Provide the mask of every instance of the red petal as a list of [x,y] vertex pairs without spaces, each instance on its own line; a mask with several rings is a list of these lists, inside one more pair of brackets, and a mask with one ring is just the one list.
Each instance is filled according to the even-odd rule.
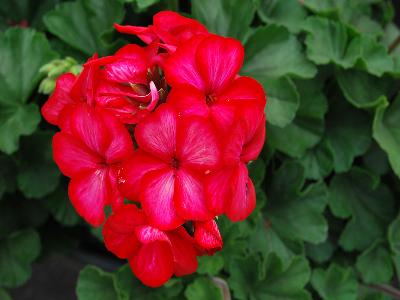
[[236,110],[234,106],[223,103],[216,103],[212,105],[211,105],[210,109],[211,115],[210,113],[211,119],[214,125],[218,130],[222,136],[226,136],[229,132],[232,126],[235,121]]
[[211,213],[207,209],[205,203],[203,183],[201,179],[186,169],[179,169],[176,175],[175,186],[175,194],[174,199],[177,211],[178,211],[180,216],[187,220],[204,220],[212,218]]
[[63,132],[59,132],[54,135],[53,140],[53,156],[55,161],[63,174],[70,177],[89,170],[94,170],[98,168],[102,161],[102,157],[88,148],[85,144],[75,138],[71,135]]
[[157,39],[157,37],[149,28],[145,27],[133,26],[127,25],[125,26],[117,24],[114,24],[114,27],[118,32],[126,34],[137,35],[141,40],[147,44],[151,43]]
[[111,137],[109,132],[108,127],[103,120],[103,114],[99,113],[99,110],[94,108],[87,105],[80,105],[75,107],[72,111],[69,111],[69,123],[71,134],[82,142],[90,149],[98,154],[103,156],[107,149],[111,141]]
[[[98,79],[100,67],[97,63],[91,63],[92,61],[97,60],[98,56],[97,54],[94,54],[88,61],[84,66],[83,70],[78,77],[71,90],[71,96],[74,100],[92,105],[94,104],[95,96],[95,90],[96,80]],[[108,60],[108,57],[105,59]]]
[[167,103],[173,106],[177,111],[180,116],[198,116],[207,117],[209,114],[209,108],[206,104],[204,93],[193,87],[189,85],[183,85],[171,89],[170,93],[168,94]]
[[142,203],[142,206],[148,217],[150,224],[162,230],[169,230],[174,229],[181,225],[184,221],[177,215],[174,203],[174,188],[175,180],[173,171],[169,169],[164,169],[157,171],[153,171],[147,174],[142,180],[142,193],[140,199]]
[[164,162],[154,157],[147,154],[143,151],[139,149],[132,155],[130,159],[123,163],[120,172],[119,187],[122,194],[127,198],[131,200],[139,200],[139,195],[142,188],[141,178],[150,171],[157,170],[164,168],[167,166]]
[[133,153],[133,145],[131,137],[127,129],[118,119],[108,112],[102,110],[100,112],[102,116],[102,121],[105,125],[107,129],[108,134],[111,138],[111,141],[106,150],[104,154],[107,163],[111,164],[119,162],[125,158],[131,156]]
[[129,261],[132,270],[141,282],[146,285],[152,287],[159,287],[169,280],[173,274],[174,268],[173,256],[171,248],[169,244],[165,242],[159,242],[159,241],[143,245],[136,255],[133,256]]
[[108,199],[110,191],[110,185],[108,181],[108,172],[107,168],[104,168],[93,171],[89,171],[72,178],[69,184],[69,188],[68,193],[72,203],[78,214],[82,216],[87,222],[93,226],[99,226],[103,223],[105,218],[104,209]]
[[221,170],[206,177],[205,184],[205,196],[207,208],[211,211],[216,215],[224,213],[227,204],[231,201],[233,184],[231,180],[232,176],[232,168],[226,168]]
[[142,226],[139,226],[135,228],[135,233],[141,243],[145,244],[150,243],[157,241],[164,241],[168,243],[170,243],[170,241],[166,233],[154,227],[146,225]]
[[174,258],[174,274],[177,276],[182,276],[194,273],[196,271],[198,264],[196,256],[196,251],[193,245],[192,239],[186,232],[182,227],[177,230],[172,232],[168,232],[168,236],[171,242],[172,250]]
[[244,57],[244,49],[240,42],[231,38],[226,38],[215,35],[210,35],[199,44],[196,54],[196,62],[200,73],[205,83],[206,91],[207,94],[217,94],[221,91],[234,79],[242,65]]
[[259,125],[251,139],[243,146],[243,148],[241,156],[241,160],[246,163],[257,158],[262,150],[265,140],[266,129],[265,122],[265,114],[264,117],[261,121]]
[[189,39],[195,35],[208,33],[207,29],[201,24],[195,20],[188,18],[182,16],[177,13],[170,11],[163,11],[158,13],[153,17],[154,23],[154,27],[153,29],[157,34],[164,42],[168,44],[177,45]]
[[123,47],[116,52],[115,55],[118,59],[114,62],[108,64],[104,66],[105,70],[105,76],[108,80],[121,83],[136,83],[147,84],[147,77],[146,79],[148,65],[147,56],[143,48],[133,44],[131,44]]
[[115,212],[109,217],[104,225],[102,232],[103,234],[105,245],[109,251],[110,251],[120,258],[128,258],[134,254],[138,250],[140,245],[134,231],[135,227],[146,222],[144,214],[134,205],[125,205]]
[[[164,65],[164,69],[167,82],[173,87],[184,84],[192,85],[200,90],[205,91],[205,85],[203,80],[199,72],[198,68],[196,64],[195,56],[198,46],[204,37],[202,36],[196,36],[191,39],[185,43],[180,47],[167,60]],[[201,62],[202,65],[205,62]]]
[[177,118],[176,113],[173,108],[167,105],[161,105],[154,113],[150,115],[138,125],[135,130],[135,137],[138,144],[141,149],[156,156],[164,159],[169,162],[175,153],[176,145],[176,126]]
[[220,157],[220,151],[214,131],[207,119],[196,117],[188,117],[180,119],[178,125],[176,154],[179,161],[182,166],[186,166],[204,171],[217,167]]
[[264,90],[262,86],[255,80],[252,78],[243,76],[237,78],[226,87],[218,97],[219,101],[224,101],[236,106],[239,105],[244,107],[248,106],[252,106],[257,105],[263,113],[266,102],[266,98]]
[[43,106],[41,111],[43,116],[46,120],[48,122],[54,125],[59,125],[59,116],[62,111],[65,107],[67,105],[75,103],[75,101],[70,97],[70,92],[74,83],[77,77],[71,73],[66,73],[57,78],[55,90],[47,101]]
[[249,216],[254,209],[256,205],[256,201],[255,192],[254,186],[251,180],[248,176],[248,172],[247,168],[245,164],[241,163],[237,168],[234,180],[232,183],[235,188],[230,204],[227,206],[226,213],[229,219],[235,222],[244,220]]
[[198,245],[209,253],[211,254],[222,249],[223,245],[222,237],[221,236],[217,224],[214,220],[210,220],[205,222],[194,222],[195,229],[194,238]]

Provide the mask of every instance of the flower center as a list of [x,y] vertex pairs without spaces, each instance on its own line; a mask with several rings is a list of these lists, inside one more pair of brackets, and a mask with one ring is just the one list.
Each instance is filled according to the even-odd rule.
[[210,94],[206,96],[206,104],[210,106],[211,105],[216,102],[216,97],[213,95]]
[[172,168],[177,169],[179,169],[179,162],[177,158],[175,157],[173,157],[171,161],[171,164]]

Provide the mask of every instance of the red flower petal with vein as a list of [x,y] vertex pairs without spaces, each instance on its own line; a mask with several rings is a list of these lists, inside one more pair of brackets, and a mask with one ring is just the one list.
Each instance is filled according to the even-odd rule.
[[191,39],[181,46],[167,60],[164,64],[167,82],[172,86],[172,91],[167,98],[167,102],[175,106],[181,115],[207,115],[223,137],[229,131],[236,118],[252,120],[259,118],[258,115],[262,116],[266,100],[264,91],[261,85],[253,79],[248,77],[238,77],[238,72],[243,62],[244,50],[239,41],[214,35],[207,36],[197,36]]
[[217,224],[214,220],[210,220],[205,222],[194,222],[194,238],[198,246],[202,249],[206,250],[209,255],[213,254],[217,251],[221,250],[223,246],[223,242]]
[[198,117],[179,117],[174,109],[166,104],[158,108],[156,112],[149,116],[136,127],[135,136],[140,150],[134,154],[132,158],[122,164],[120,182],[121,190],[133,200],[139,200],[149,218],[150,224],[164,230],[174,229],[183,224],[185,220],[206,220],[212,217],[205,204],[203,181],[204,175],[217,168],[220,160],[220,152],[215,135],[212,128],[204,118]]
[[165,232],[148,225],[145,214],[133,204],[127,204],[113,212],[106,222],[103,229],[103,236],[107,249],[119,257],[128,259],[133,272],[144,284],[153,287],[157,287],[162,285],[171,278],[172,275],[181,276],[195,272],[197,267],[196,251],[193,238],[189,236],[182,227],[176,230]]
[[118,206],[122,200],[117,189],[116,165],[133,153],[133,146],[128,132],[121,123],[106,111],[84,105],[79,105],[69,112],[67,126],[53,137],[53,152],[54,158],[61,171],[67,176],[71,178],[69,189],[69,194],[71,201],[78,213],[88,222],[94,226],[100,226],[104,220],[104,206],[111,203]]
[[41,110],[43,117],[51,124],[55,125],[59,125],[59,117],[65,106],[78,102],[71,97],[70,92],[72,87],[76,80],[76,76],[71,73],[67,73],[58,77],[54,91],[47,101],[43,106]]
[[196,21],[196,20],[181,16],[180,14],[170,11],[163,11],[154,15],[153,20],[153,24],[147,27],[131,26],[124,26],[116,24],[114,25],[115,29],[122,33],[136,35],[143,41],[148,44],[160,40],[164,43],[170,46],[177,46],[196,35],[206,35],[208,32],[205,26]]

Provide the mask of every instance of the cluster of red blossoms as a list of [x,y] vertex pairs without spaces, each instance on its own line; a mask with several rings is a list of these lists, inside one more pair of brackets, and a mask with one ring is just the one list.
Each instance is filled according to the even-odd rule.
[[[147,46],[127,45],[111,56],[99,58],[95,55],[86,62],[80,75],[64,74],[58,78],[55,90],[42,109],[43,118],[61,129],[53,138],[54,159],[64,175],[70,177],[69,196],[76,211],[92,226],[104,225],[103,234],[106,247],[119,258],[128,259],[133,272],[144,284],[154,287],[164,284],[172,275],[181,276],[195,272],[197,265],[197,256],[206,254],[211,255],[222,248],[223,243],[215,218],[223,213],[233,221],[244,220],[253,210],[256,202],[254,185],[248,175],[247,164],[259,155],[265,140],[265,120],[264,109],[266,98],[262,87],[254,79],[238,75],[245,54],[240,41],[211,34],[202,24],[173,12],[166,11],[154,15],[154,25],[143,27],[114,25],[119,32],[138,36]],[[106,218],[104,207],[111,204],[112,214]]]

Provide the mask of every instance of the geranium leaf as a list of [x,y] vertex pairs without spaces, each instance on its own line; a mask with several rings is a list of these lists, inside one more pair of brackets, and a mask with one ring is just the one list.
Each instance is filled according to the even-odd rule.
[[[55,58],[56,54],[52,51],[44,35],[31,29],[12,28],[4,32],[0,37],[0,80],[0,109],[2,113],[0,115],[0,150],[10,154],[17,150],[20,136],[33,134],[40,120],[39,110],[36,104],[31,103],[27,103],[30,95],[39,82],[42,76],[38,71],[42,65]],[[19,48],[19,52],[14,50]]]
[[192,0],[192,13],[195,18],[205,25],[209,31],[220,35],[232,37],[241,40],[245,38],[246,34],[249,30],[249,26],[253,19],[255,11],[255,7],[253,1],[231,0]]
[[386,102],[377,107],[375,114],[373,125],[373,136],[381,148],[387,153],[391,167],[397,176],[400,177],[400,158],[399,154],[400,144],[400,96],[398,96],[394,102],[390,105]]
[[266,105],[266,109],[267,122],[271,124],[279,127],[283,127],[289,124],[294,118],[298,109],[299,105],[299,95],[295,85],[291,79],[287,77],[282,77],[278,79],[271,79],[265,78],[261,80],[265,90],[268,91],[268,105]]
[[122,21],[124,14],[123,5],[120,1],[106,0],[76,0],[78,1],[62,3],[56,6],[54,10],[48,12],[44,17],[44,22],[48,30],[70,46],[81,51],[86,55],[90,56],[97,52],[100,55],[106,55],[111,49],[111,40],[104,37],[105,33],[110,33],[113,29],[113,23],[118,23]]
[[288,0],[284,1],[268,0],[261,0],[258,6],[257,11],[258,14],[263,21],[268,24],[273,24],[282,25],[288,28],[292,32],[296,33],[300,31],[304,25],[305,20],[307,16],[307,12],[298,0]]
[[[328,109],[326,97],[320,90],[320,84],[317,80],[307,81],[300,81],[296,84],[300,97],[300,105],[295,118],[292,123],[282,128],[268,124],[267,131],[269,134],[269,144],[273,147],[293,157],[300,158],[305,154],[306,150],[313,147],[321,140],[324,129],[324,116]],[[296,140],[296,144],[292,142]]]
[[384,100],[384,95],[388,94],[392,81],[390,78],[379,78],[362,71],[356,70],[352,70],[342,70],[338,71],[336,77],[340,87],[346,99],[353,105],[358,108],[369,108],[377,106]]
[[344,99],[339,99],[331,106],[326,119],[326,133],[324,138],[328,144],[332,152],[334,163],[334,168],[336,172],[344,172],[350,169],[354,159],[358,156],[364,154],[367,150],[371,142],[371,138],[370,119],[367,113],[364,112],[351,107]]
[[185,294],[186,299],[191,300],[224,300],[221,288],[219,287],[209,279],[201,277],[196,279],[190,284],[187,287],[184,294]]
[[311,280],[312,285],[317,291],[320,296],[325,300],[333,300],[337,299],[346,300],[357,300],[357,290],[358,286],[357,279],[355,274],[351,268],[343,268],[335,264],[331,264],[327,270],[319,269],[314,269]]
[[357,58],[356,53],[352,53],[348,54],[348,48],[351,37],[349,36],[348,27],[342,23],[319,17],[309,17],[305,26],[305,29],[308,33],[305,42],[307,46],[307,54],[308,58],[317,64],[326,65],[324,64],[333,63],[345,68],[353,66]]
[[281,236],[287,239],[294,240],[302,240],[314,243],[318,243],[326,240],[328,226],[326,220],[322,214],[327,203],[327,193],[326,186],[322,183],[314,183],[303,190],[304,180],[304,169],[299,163],[289,162],[283,165],[274,175],[268,189],[268,200],[265,212],[267,219],[271,224],[272,228]]
[[53,135],[53,132],[47,131],[39,131],[28,137],[26,137],[21,141],[20,152],[21,159],[18,168],[17,182],[19,188],[27,198],[40,198],[49,194],[57,188],[59,181],[60,173],[53,160],[52,154],[51,139]]
[[0,286],[6,287],[8,288],[20,286],[28,280],[31,275],[31,264],[39,255],[41,247],[39,235],[35,230],[31,229],[16,231],[0,241],[0,265],[2,266],[0,269]]
[[260,264],[253,255],[245,259],[238,259],[231,261],[231,275],[228,280],[230,286],[233,291],[235,298],[242,300],[252,299],[253,300],[275,299],[277,300],[282,299],[305,300],[311,299],[310,295],[304,288],[310,277],[310,269],[307,261],[304,257],[298,256],[294,257],[288,266],[284,267],[276,255],[271,254],[268,258],[265,268],[262,272],[266,276],[260,277]]
[[335,175],[330,184],[329,191],[329,205],[334,215],[337,217],[345,219],[350,218],[341,234],[339,241],[340,246],[347,251],[358,250],[364,250],[374,241],[379,238],[383,238],[385,233],[386,227],[393,217],[394,211],[394,199],[389,189],[376,178],[366,171],[359,168],[354,167],[347,173]]
[[245,43],[246,59],[242,71],[243,75],[253,76],[257,79],[261,79],[265,77],[278,77],[286,75],[294,75],[301,78],[312,78],[316,73],[316,69],[314,65],[308,61],[303,52],[301,45],[294,35],[282,26],[272,25],[264,27],[258,27]]
[[375,283],[388,283],[391,279],[393,275],[393,267],[391,258],[390,254],[388,250],[382,241],[377,241],[359,255],[356,262],[356,267],[360,274],[364,282],[370,284]]
[[43,199],[43,204],[50,212],[55,219],[60,223],[66,226],[71,226],[75,225],[79,222],[80,218],[75,211],[69,199],[67,190],[63,186],[59,186],[56,191],[52,193]]
[[113,300],[118,299],[115,284],[115,277],[112,273],[108,273],[94,266],[87,266],[80,272],[76,289],[76,293],[79,300],[88,300],[92,299],[105,300]]

